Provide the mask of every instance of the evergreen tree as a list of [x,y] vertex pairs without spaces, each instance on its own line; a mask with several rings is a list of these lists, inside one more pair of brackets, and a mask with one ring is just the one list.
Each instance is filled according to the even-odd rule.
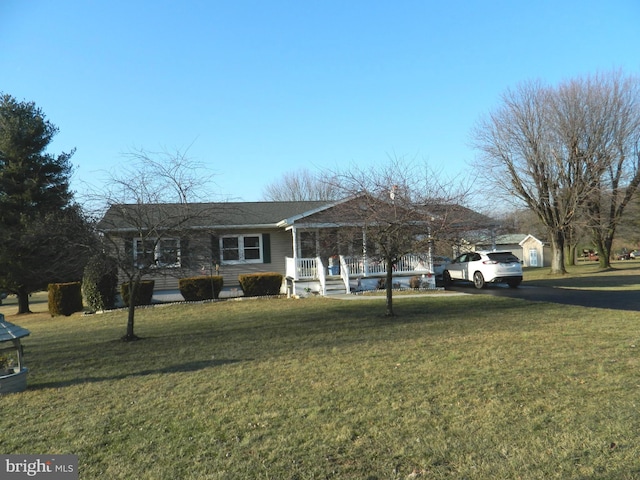
[[[32,102],[20,102],[8,94],[0,94],[0,288],[18,295],[20,314],[29,312],[29,294],[45,287],[49,281],[76,280],[80,278],[61,278],[70,265],[77,271],[77,263],[82,257],[77,249],[76,241],[81,238],[84,245],[88,239],[88,225],[78,207],[72,204],[72,194],[68,187],[72,168],[70,162],[73,152],[53,155],[45,151],[59,129],[47,120],[43,112]],[[84,233],[79,238],[72,237],[80,232]]]

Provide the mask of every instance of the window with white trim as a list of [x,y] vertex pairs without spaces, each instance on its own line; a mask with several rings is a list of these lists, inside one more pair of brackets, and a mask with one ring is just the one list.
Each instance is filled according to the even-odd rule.
[[147,267],[151,266],[162,267],[180,267],[180,240],[177,238],[164,238],[160,239],[152,238],[139,239],[134,239],[134,245],[133,252],[135,264],[140,267]]
[[262,235],[235,235],[220,237],[220,247],[221,263],[226,264],[251,263],[263,263],[262,244]]

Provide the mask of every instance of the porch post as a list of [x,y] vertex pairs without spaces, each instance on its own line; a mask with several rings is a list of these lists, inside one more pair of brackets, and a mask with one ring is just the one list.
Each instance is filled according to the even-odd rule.
[[367,254],[367,246],[366,229],[364,226],[362,229],[362,242],[363,240],[362,248],[363,270],[363,274],[364,276],[368,276],[369,271],[368,267]]
[[431,224],[429,224],[428,229],[428,267],[429,273],[433,274],[434,272],[433,261],[433,240],[431,232]]
[[293,253],[293,258],[297,265],[298,250],[297,239],[297,230],[295,226],[292,226],[291,229],[292,233]]
[[298,258],[297,237],[297,230],[295,226],[292,226],[291,229],[292,235],[292,239],[293,265],[294,273],[293,271],[292,288],[292,293],[295,297],[296,293],[296,281],[298,278],[298,261],[297,256]]

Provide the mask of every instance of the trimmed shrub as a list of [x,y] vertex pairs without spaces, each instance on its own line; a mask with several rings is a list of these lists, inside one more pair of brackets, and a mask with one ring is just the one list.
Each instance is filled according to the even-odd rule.
[[241,288],[245,296],[254,296],[279,295],[283,279],[283,275],[275,272],[267,272],[263,273],[243,274],[238,277]]
[[223,276],[197,276],[199,277],[181,278],[178,282],[180,292],[186,301],[199,301],[219,298],[219,294],[223,286]]
[[[142,305],[148,305],[152,303],[153,292],[155,284],[155,280],[143,280],[138,283],[135,294],[134,303],[135,306]],[[120,292],[125,306],[129,306],[130,297],[129,292],[129,282],[121,284]]]
[[105,310],[114,308],[116,299],[118,280],[118,270],[114,259],[103,254],[99,254],[91,258],[85,267],[82,283],[82,291],[86,303],[93,311]]
[[53,316],[62,315],[69,316],[73,313],[83,310],[81,282],[70,282],[68,283],[53,283],[48,285],[48,303],[49,313]]

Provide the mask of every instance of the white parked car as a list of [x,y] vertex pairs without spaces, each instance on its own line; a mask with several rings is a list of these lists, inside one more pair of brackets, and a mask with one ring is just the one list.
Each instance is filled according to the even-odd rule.
[[472,281],[477,289],[484,288],[487,283],[506,283],[512,288],[517,288],[523,280],[522,266],[520,260],[509,251],[480,251],[465,253],[459,256],[446,266],[443,275],[443,281],[446,287],[456,281]]
[[442,278],[443,273],[446,267],[451,261],[450,257],[438,256],[433,256],[432,260],[434,273],[437,278]]

